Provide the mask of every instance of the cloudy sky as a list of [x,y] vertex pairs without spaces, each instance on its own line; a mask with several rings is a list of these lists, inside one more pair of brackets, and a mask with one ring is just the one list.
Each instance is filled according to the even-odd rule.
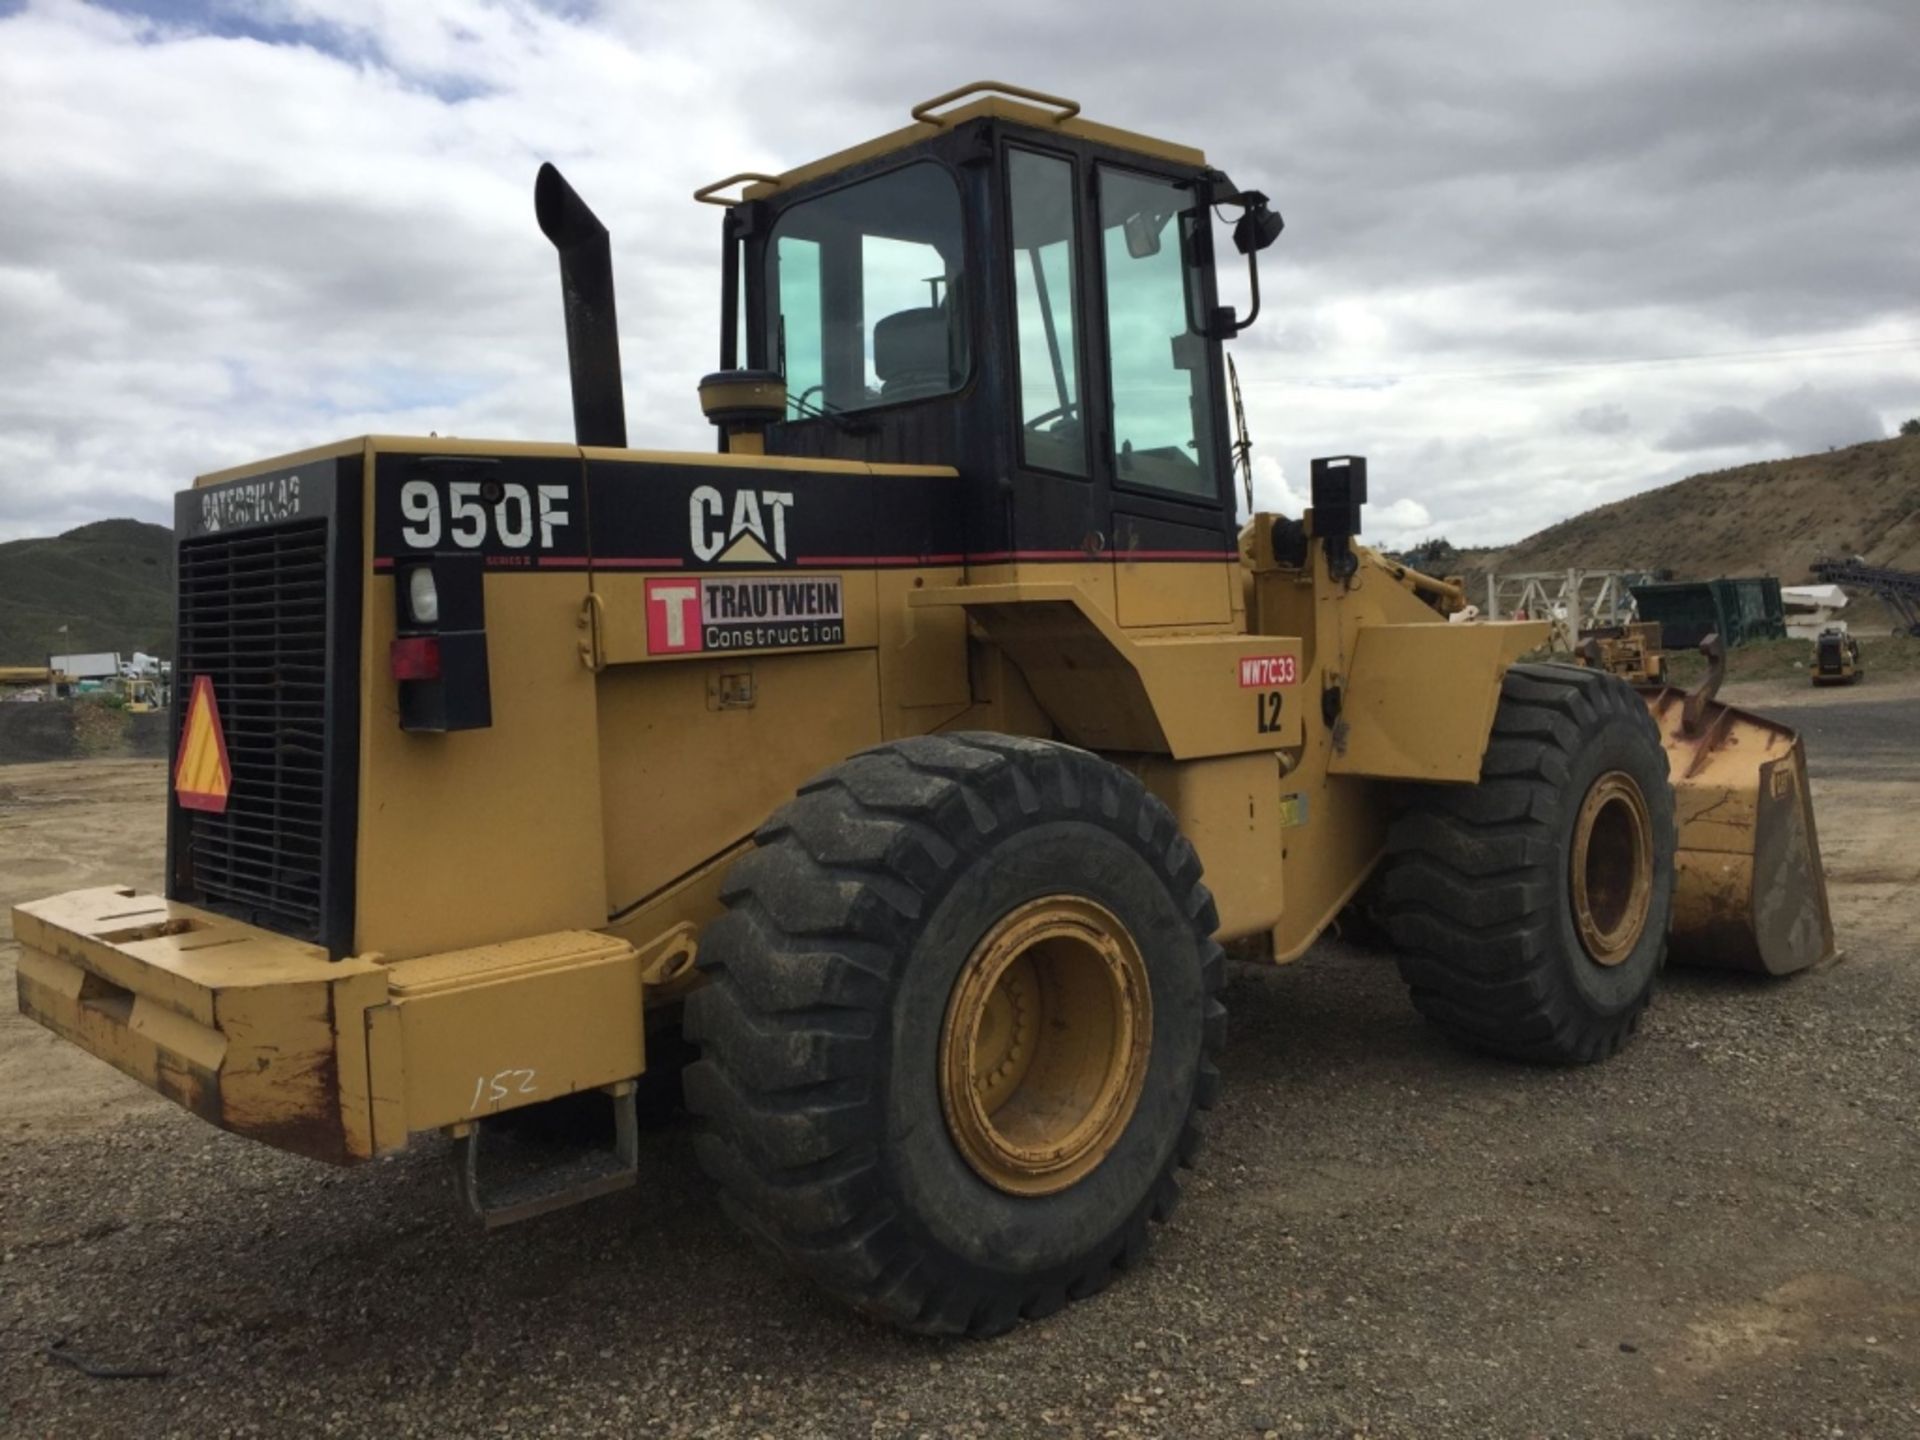
[[1200,145],[1241,183],[1269,190],[1289,224],[1263,268],[1264,317],[1237,345],[1265,505],[1291,506],[1314,454],[1361,452],[1372,457],[1372,537],[1504,541],[1600,502],[1700,470],[1880,437],[1920,410],[1920,4],[1913,0],[1438,0],[1054,1],[705,0],[705,4],[420,0],[207,0],[201,4],[0,0],[0,540],[123,514],[166,520],[166,497],[195,473],[366,430],[563,439],[571,433],[553,254],[532,223],[531,179],[540,159],[557,161],[613,230],[630,427],[635,444],[709,448],[693,385],[716,359],[717,211],[688,202],[693,187],[738,169],[783,169],[901,123],[914,100],[986,74],[1080,97],[1089,116]]

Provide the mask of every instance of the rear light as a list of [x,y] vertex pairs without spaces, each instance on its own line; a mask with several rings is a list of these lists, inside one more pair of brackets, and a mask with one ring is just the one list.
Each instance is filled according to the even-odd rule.
[[440,644],[438,636],[402,636],[391,642],[390,659],[392,677],[397,681],[428,681],[440,679],[442,672]]
[[390,672],[396,684],[400,729],[415,733],[435,733],[486,728],[492,723],[485,615],[485,558],[475,553],[439,553],[428,562],[396,566],[395,637],[390,644]]

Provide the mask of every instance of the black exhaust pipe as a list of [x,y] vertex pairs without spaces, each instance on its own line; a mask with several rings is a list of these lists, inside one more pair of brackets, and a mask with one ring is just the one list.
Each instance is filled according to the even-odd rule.
[[580,445],[625,448],[627,438],[608,230],[551,163],[543,163],[537,175],[534,200],[538,226],[558,250],[576,439]]

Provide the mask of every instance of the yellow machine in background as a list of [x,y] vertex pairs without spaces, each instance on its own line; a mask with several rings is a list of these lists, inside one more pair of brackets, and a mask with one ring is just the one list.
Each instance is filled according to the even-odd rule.
[[154,677],[136,676],[125,679],[122,686],[126,710],[132,713],[145,713],[164,707],[167,702],[164,682]]
[[[633,1183],[639,1094],[687,1037],[700,1052],[683,1077],[701,1156],[731,1214],[825,1286],[868,1312],[920,1331],[990,1333],[1100,1289],[1172,1208],[1219,1085],[1224,940],[1292,961],[1370,879],[1416,1006],[1467,1044],[1545,1063],[1601,1059],[1633,1032],[1667,952],[1780,972],[1832,949],[1799,744],[1732,711],[1571,666],[1518,664],[1544,623],[1448,624],[1460,593],[1360,545],[1368,467],[1358,456],[1313,461],[1309,512],[1237,521],[1221,345],[1249,323],[1216,296],[1215,213],[1252,269],[1282,222],[1192,149],[1085,121],[1072,101],[987,83],[927,101],[903,130],[783,175],[741,175],[699,193],[724,208],[720,371],[700,384],[718,453],[650,452],[627,444],[606,230],[552,168],[541,171],[535,212],[559,252],[576,417],[572,444],[360,437],[200,478],[176,503],[180,620],[166,895],[98,888],[17,908],[22,1010],[225,1129],[337,1164],[393,1153],[423,1131],[451,1133],[468,1204],[496,1224]],[[600,1160],[503,1189],[485,1160],[503,1117],[573,1096],[606,1096],[613,1140]]]
[[34,687],[46,687],[43,693],[51,698],[74,683],[72,677],[63,672],[44,666],[0,666],[0,687],[22,689]]
[[1666,666],[1662,648],[1661,626],[1659,622],[1633,622],[1622,624],[1582,628],[1574,654],[1579,663],[1587,667],[1618,676],[1635,685],[1661,685],[1666,681]]
[[1857,683],[1865,674],[1861,664],[1859,641],[1846,633],[1844,626],[1833,626],[1824,630],[1815,640],[1813,662],[1809,672],[1811,682],[1814,686]]

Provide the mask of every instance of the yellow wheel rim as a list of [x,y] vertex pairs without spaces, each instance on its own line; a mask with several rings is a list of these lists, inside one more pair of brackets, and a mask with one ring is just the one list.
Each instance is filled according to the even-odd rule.
[[1650,910],[1653,888],[1653,833],[1646,801],[1638,785],[1626,772],[1614,771],[1601,775],[1589,789],[1576,821],[1571,866],[1572,892],[1576,922],[1583,948],[1594,963],[1610,967],[1625,962],[1642,937]]
[[1111,1151],[1133,1114],[1143,1088],[1151,1037],[1151,1000],[1143,957],[1126,927],[1106,908],[1078,896],[1054,895],[1024,903],[997,922],[969,955],[951,993],[942,1034],[939,1071],[942,1104],[950,1133],[965,1160],[983,1179],[1006,1193],[1031,1196],[1063,1191],[1090,1173]]

